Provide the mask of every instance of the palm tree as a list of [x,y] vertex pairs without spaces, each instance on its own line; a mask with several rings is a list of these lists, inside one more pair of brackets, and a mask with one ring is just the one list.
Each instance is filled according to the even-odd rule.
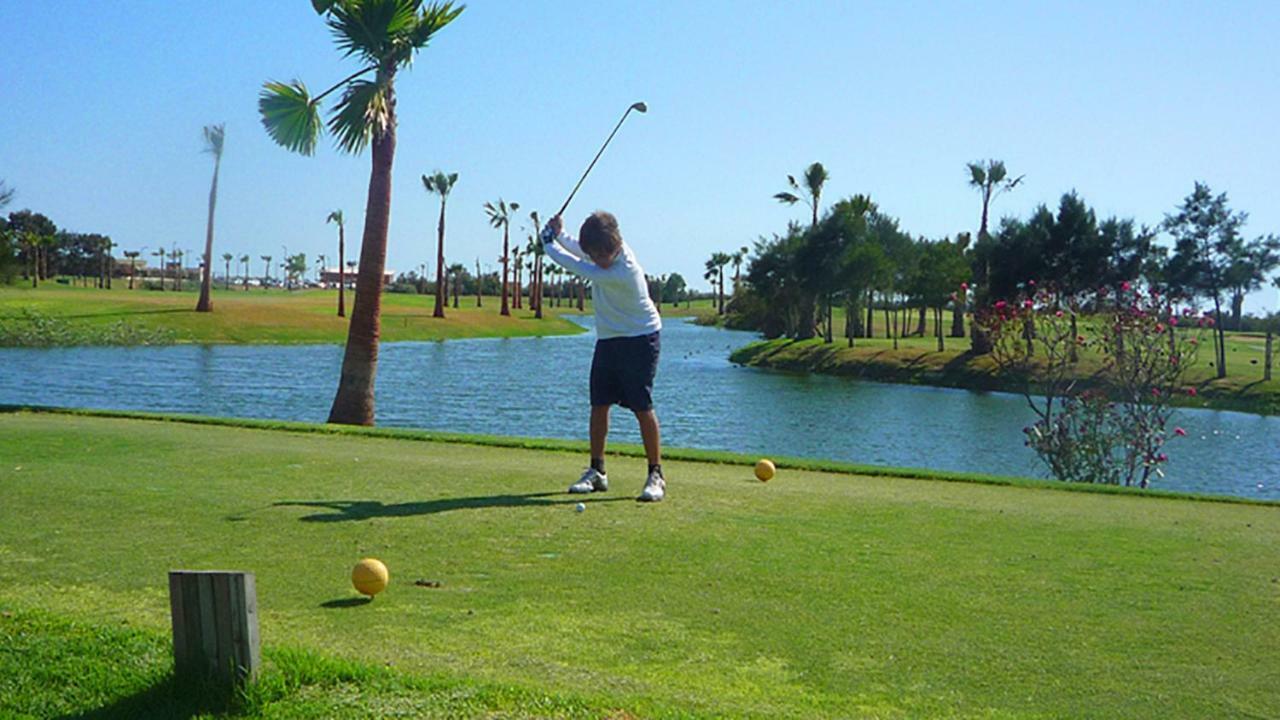
[[791,205],[803,201],[811,207],[812,215],[812,226],[816,226],[817,222],[820,199],[825,182],[829,179],[829,175],[821,163],[815,162],[806,169],[804,175],[804,186],[799,185],[793,175],[787,175],[789,187],[795,192],[782,192],[774,194],[774,198],[786,204]]
[[124,256],[130,260],[130,276],[128,290],[134,290],[134,279],[136,271],[136,259],[141,255],[141,251],[124,251]]
[[706,263],[705,267],[707,272],[704,277],[710,279],[717,290],[718,304],[718,314],[724,314],[724,269],[732,260],[732,255],[716,251]]
[[[804,186],[800,185],[792,175],[787,176],[789,186],[793,192],[782,192],[775,194],[774,198],[788,205],[803,201],[809,205],[811,210],[811,229],[816,228],[818,219],[821,196],[825,183],[830,177],[820,162],[815,162],[806,169],[804,175]],[[807,328],[813,325],[814,308],[816,301],[813,292],[808,292],[800,303],[800,326]],[[828,317],[832,314],[829,306],[825,310]],[[802,337],[810,336],[806,332]]]
[[522,248],[518,245],[512,249],[514,267],[513,274],[513,304],[516,309],[523,308],[522,297],[522,271],[523,267],[522,258]]
[[188,251],[174,249],[170,256],[176,259],[175,278],[175,290],[180,292],[183,289],[181,285],[184,272],[183,260]]
[[979,240],[983,239],[988,233],[989,206],[995,197],[1016,187],[1024,179],[1025,174],[1011,180],[1007,180],[1007,171],[1003,162],[996,160],[988,160],[983,163],[972,162],[966,164],[971,174],[969,185],[982,193],[982,212],[978,236]]
[[249,288],[250,260],[250,255],[244,254],[239,259],[239,263],[244,264],[243,285],[243,289],[248,292]]
[[448,270],[453,282],[453,308],[458,308],[461,291],[462,276],[465,271],[465,266],[459,263],[456,263],[449,266]]
[[337,224],[339,231],[338,262],[339,278],[339,298],[337,316],[345,318],[345,271],[344,267],[345,241],[345,236],[344,232],[345,224],[342,210],[338,209],[330,213],[326,221],[327,223],[332,222]]
[[158,266],[160,273],[160,279],[159,288],[162,292],[165,289],[164,284],[165,260],[166,254],[164,249],[161,247],[154,253],[151,254],[159,258]]
[[[303,82],[266,82],[258,104],[265,128],[280,145],[306,155],[312,154],[322,129],[318,103],[331,92],[343,86],[343,95],[332,112],[328,125],[342,151],[354,154],[371,145],[371,169],[355,299],[338,388],[327,420],[333,423],[372,425],[374,421],[374,388],[380,327],[380,316],[391,202],[392,172],[396,141],[395,77],[398,71],[409,66],[418,50],[424,49],[435,34],[455,19],[465,9],[450,2],[425,4],[420,0],[312,0],[313,7],[325,20],[344,56],[357,56],[364,67],[313,99]],[[360,77],[374,72],[373,80]]]
[[529,237],[529,246],[534,256],[534,266],[531,293],[531,299],[535,312],[535,319],[543,319],[542,308],[544,266],[544,249],[538,239],[541,232],[540,218],[538,212],[535,210],[530,212],[530,218],[533,224],[534,233]]
[[264,261],[264,272],[263,285],[265,291],[268,286],[270,278],[270,265],[273,257],[269,255],[264,255],[259,258]]
[[217,195],[218,177],[224,142],[224,124],[203,127],[203,132],[206,146],[204,151],[214,155],[215,165],[209,198],[205,251],[204,249],[202,280],[200,295],[196,308],[197,312],[212,312],[211,293],[211,271],[214,224],[214,213]]
[[[977,241],[982,242],[989,237],[988,230],[989,209],[992,202],[998,195],[1013,189],[1025,178],[1025,174],[1011,180],[1007,178],[1007,172],[1003,161],[988,159],[985,163],[973,162],[965,164],[970,172],[969,185],[979,191],[982,196],[982,209]],[[964,337],[964,297],[958,297],[953,314],[952,337]],[[987,348],[988,343],[984,335],[980,338],[975,336],[975,349]]]
[[749,252],[749,247],[743,246],[736,252],[732,253],[731,257],[731,261],[735,269],[733,297],[737,297],[740,281],[740,268],[746,257]]
[[229,290],[231,278],[229,269],[231,261],[236,257],[230,253],[225,253],[221,256],[224,261],[224,269],[225,273],[224,278],[224,290]]
[[429,193],[437,194],[441,197],[438,225],[437,269],[435,306],[433,312],[433,317],[445,318],[444,308],[447,304],[444,275],[445,269],[444,248],[445,226],[445,211],[447,198],[458,178],[458,173],[445,174],[437,169],[431,176],[423,175],[422,180],[425,190]]
[[476,271],[475,275],[476,287],[476,293],[477,307],[481,307],[482,297],[482,286],[481,265],[478,257],[476,260]]
[[326,268],[327,256],[323,254],[317,254],[317,280],[322,282],[324,269]]
[[500,198],[497,205],[486,201],[484,208],[490,219],[491,227],[503,229],[504,238],[502,255],[499,259],[503,266],[502,283],[501,315],[510,316],[508,301],[509,238],[510,215],[519,209],[519,204],[515,202],[508,204]]
[[110,238],[103,238],[99,246],[100,254],[100,279],[98,285],[99,288],[111,289],[111,279],[114,268],[113,249],[119,245],[111,241]]
[[5,181],[0,181],[0,208],[7,206],[12,200],[15,194],[15,189],[13,188],[7,187]]

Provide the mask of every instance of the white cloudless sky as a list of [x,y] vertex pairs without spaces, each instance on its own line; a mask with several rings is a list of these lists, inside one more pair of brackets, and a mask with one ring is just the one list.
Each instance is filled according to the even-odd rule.
[[[806,213],[772,200],[790,174],[821,160],[831,173],[826,200],[866,192],[910,233],[936,238],[977,229],[979,197],[967,184],[965,162],[996,157],[1027,179],[995,205],[993,215],[1024,215],[1074,189],[1103,217],[1116,215],[1154,226],[1202,180],[1250,215],[1247,236],[1280,232],[1280,54],[1280,2],[1090,2],[572,2],[473,2],[397,80],[399,122],[388,266],[402,272],[433,261],[438,198],[426,195],[419,177],[437,168],[461,174],[448,206],[446,252],[449,261],[496,266],[502,237],[488,226],[481,204],[501,197],[547,214],[555,211],[629,103],[645,100],[651,112],[630,117],[566,214],[572,228],[593,208],[612,210],[648,273],[678,272],[700,288],[703,261],[713,252],[749,245]],[[301,79],[317,94],[359,67],[341,55],[307,0],[0,2],[0,177],[18,193],[10,209],[32,208],[67,229],[108,234],[123,247],[202,249],[211,159],[201,153],[203,125],[226,123],[214,253],[261,255],[336,255],[336,230],[324,220],[332,209],[345,210],[350,245],[359,242],[371,158],[343,155],[327,139],[309,159],[275,146],[260,125],[255,103],[263,81]],[[1250,311],[1277,310],[1280,292],[1270,285],[1247,299]]]

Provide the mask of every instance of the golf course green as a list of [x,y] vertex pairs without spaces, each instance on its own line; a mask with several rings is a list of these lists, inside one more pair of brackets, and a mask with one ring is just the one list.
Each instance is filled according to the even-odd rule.
[[[585,513],[563,491],[581,469],[584,448],[575,443],[455,437],[400,431],[128,419],[86,414],[3,412],[0,426],[0,717],[213,717],[172,685],[166,572],[171,569],[223,569],[255,572],[265,664],[262,679],[242,702],[250,717],[986,717],[1270,717],[1280,709],[1280,506],[1114,492],[1064,492],[1049,483],[986,484],[795,469],[783,462],[769,484],[754,480],[751,458],[702,453],[713,462],[668,459],[669,500],[652,506],[633,502],[646,470],[633,448],[609,458],[610,493],[585,497]],[[392,584],[369,603],[349,585],[352,564],[369,555],[387,563]]]

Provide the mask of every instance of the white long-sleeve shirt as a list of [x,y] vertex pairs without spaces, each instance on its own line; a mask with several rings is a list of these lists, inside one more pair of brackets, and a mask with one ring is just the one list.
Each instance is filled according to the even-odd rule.
[[576,240],[562,232],[554,242],[545,243],[544,248],[549,257],[564,268],[592,282],[592,295],[598,338],[630,337],[647,335],[661,330],[662,325],[660,315],[649,297],[645,273],[628,246],[624,242],[619,253],[609,268],[602,268],[589,260]]

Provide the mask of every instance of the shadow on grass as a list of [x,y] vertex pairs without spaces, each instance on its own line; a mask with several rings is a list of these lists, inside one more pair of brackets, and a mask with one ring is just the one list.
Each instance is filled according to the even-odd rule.
[[617,496],[605,499],[597,498],[564,498],[562,493],[547,493],[452,498],[442,498],[437,500],[387,504],[377,501],[353,501],[345,500],[323,501],[282,501],[273,503],[272,507],[309,507],[326,509],[333,512],[308,515],[299,518],[305,522],[326,522],[355,521],[378,517],[408,517],[433,514],[457,510],[499,508],[540,507],[564,505],[575,505],[579,502],[590,503],[614,502],[632,499],[628,497]]
[[187,681],[180,681],[171,673],[163,680],[143,690],[99,708],[58,716],[59,720],[129,720],[150,718],[183,720],[198,717],[207,717],[234,711],[238,699],[234,692],[222,691]]
[[373,598],[369,597],[359,597],[357,598],[346,598],[330,600],[320,604],[320,607],[328,609],[339,609],[363,606],[372,602]]

